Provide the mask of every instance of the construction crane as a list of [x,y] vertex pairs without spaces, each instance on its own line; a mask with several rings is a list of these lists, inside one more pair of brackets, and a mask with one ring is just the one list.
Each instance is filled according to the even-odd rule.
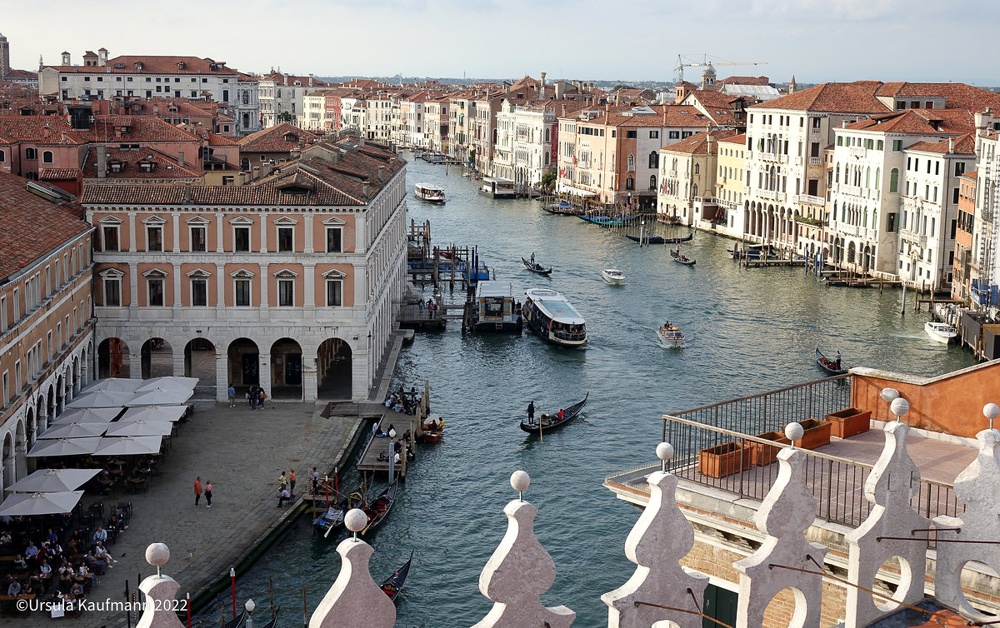
[[689,67],[710,67],[729,66],[766,65],[768,62],[753,61],[755,62],[737,62],[715,61],[710,61],[705,53],[701,62],[692,62],[693,57],[688,56],[678,55],[678,63],[675,69],[675,83],[679,84],[684,81],[684,68]]

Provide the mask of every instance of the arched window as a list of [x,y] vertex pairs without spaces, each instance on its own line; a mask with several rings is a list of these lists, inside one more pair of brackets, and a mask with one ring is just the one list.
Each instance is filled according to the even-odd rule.
[[53,155],[52,151],[45,150],[42,154],[42,162],[48,164],[53,163]]
[[627,158],[627,167],[629,171],[634,171],[635,169],[635,159],[633,154],[629,154]]
[[653,151],[649,153],[648,168],[658,168],[659,160],[659,155],[657,151]]
[[247,105],[249,104],[249,90],[243,90],[242,95],[242,104]]
[[897,168],[893,168],[890,173],[890,193],[896,193],[898,190],[898,185],[899,173]]
[[693,197],[697,197],[699,193],[699,189],[697,184],[694,184],[692,188],[692,195]]
[[865,186],[866,188],[870,187],[870,180],[871,174],[870,167],[867,167],[865,173]]
[[[628,176],[626,180],[626,190],[634,190],[634,179],[632,176]],[[630,154],[630,160],[632,156]]]
[[651,190],[655,191],[657,186],[656,176],[655,175],[651,175],[649,181],[649,190]]
[[694,163],[694,175],[699,175],[700,173],[700,164],[696,163],[695,165]]
[[25,160],[37,160],[37,151],[34,147],[29,147],[25,149]]
[[880,183],[881,173],[880,168],[876,168],[875,178],[875,182],[874,182],[876,190],[880,190]]

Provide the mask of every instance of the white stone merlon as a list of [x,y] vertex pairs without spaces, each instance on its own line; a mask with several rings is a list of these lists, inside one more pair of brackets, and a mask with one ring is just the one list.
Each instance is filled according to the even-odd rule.
[[395,624],[396,612],[394,603],[371,577],[369,569],[369,561],[374,552],[373,548],[361,539],[347,538],[338,545],[337,551],[342,557],[342,567],[337,579],[311,616],[308,628],[330,628],[348,625],[357,628],[390,628]]
[[757,528],[768,536],[754,554],[733,564],[740,573],[737,628],[749,628],[765,625],[764,613],[772,599],[782,590],[789,589],[794,593],[795,607],[790,625],[803,626],[820,626],[822,599],[822,576],[805,573],[820,570],[828,548],[808,541],[803,534],[815,521],[816,501],[805,480],[806,456],[801,450],[789,448],[781,451],[777,456],[779,465],[778,477],[755,516]]
[[[844,536],[850,547],[849,554],[848,581],[855,586],[847,588],[846,628],[859,628],[895,611],[903,604],[913,605],[923,599],[927,544],[915,541],[928,535],[926,531],[914,532],[930,528],[930,520],[914,511],[911,506],[911,499],[920,492],[921,475],[907,452],[906,442],[910,427],[905,423],[897,421],[884,425],[885,445],[881,455],[868,477],[864,489],[866,499],[873,504],[869,517],[856,529]],[[866,591],[874,588],[875,580],[881,567],[891,559],[896,559],[900,582],[891,600],[874,597]]]
[[160,569],[169,559],[169,550],[165,544],[159,543],[153,543],[146,549],[146,561],[157,568],[157,574],[146,578],[140,583],[139,588],[146,596],[143,614],[137,623],[137,628],[183,628],[184,624],[177,618],[175,599],[177,591],[180,586],[173,578],[160,574]]
[[997,618],[993,615],[985,614],[972,606],[962,591],[963,570],[968,562],[983,563],[995,572],[1000,572],[1000,547],[995,543],[1000,537],[1000,521],[996,507],[996,493],[1000,480],[1000,430],[988,429],[976,434],[980,446],[978,456],[954,481],[955,494],[966,506],[961,518],[939,516],[933,521],[941,530],[936,537],[946,542],[938,543],[935,576],[935,596],[938,602],[976,621],[989,622]]
[[[699,628],[703,622],[699,609],[709,577],[681,567],[679,563],[690,551],[694,544],[694,531],[678,507],[675,497],[678,478],[670,473],[655,472],[648,479],[651,492],[649,503],[626,539],[625,554],[637,567],[631,578],[621,587],[602,595],[602,599],[609,607],[608,628],[632,628],[647,627],[660,620],[670,620],[672,625],[681,628]],[[690,614],[663,609],[662,606],[690,609]],[[645,605],[638,602],[650,602],[658,606]]]

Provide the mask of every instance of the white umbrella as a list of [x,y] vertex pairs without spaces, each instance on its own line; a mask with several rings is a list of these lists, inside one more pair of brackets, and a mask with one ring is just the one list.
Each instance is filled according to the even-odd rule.
[[82,437],[82,438],[38,440],[29,452],[26,457],[48,457],[82,455],[91,454],[95,452],[99,443],[102,439],[98,437]]
[[66,405],[67,408],[99,408],[120,407],[125,405],[134,395],[128,392],[97,390],[86,394],[82,394]]
[[24,516],[67,513],[71,512],[83,495],[83,490],[72,491],[41,493],[12,493],[0,506],[0,516]]
[[62,425],[72,423],[102,423],[106,424],[110,422],[122,412],[122,405],[116,407],[100,408],[87,408],[71,409],[61,414],[52,421],[53,425],[58,424]]
[[125,392],[134,393],[136,389],[143,385],[143,379],[115,378],[110,378],[97,381],[86,388],[83,392],[85,393],[94,392],[102,390],[112,392]]
[[162,436],[156,435],[152,436],[140,436],[106,437],[100,439],[100,443],[93,454],[97,456],[144,455],[159,453]]
[[131,436],[148,436],[153,435],[168,436],[172,433],[173,425],[170,421],[149,421],[142,419],[132,421],[111,423],[106,432],[106,437]]
[[184,389],[193,391],[199,380],[198,378],[188,377],[182,377],[166,376],[145,380],[143,384],[134,391],[138,393],[147,392],[158,389]]
[[57,423],[37,436],[40,439],[55,439],[68,438],[91,437],[99,436],[103,435],[109,424],[108,422],[96,423],[77,423]]
[[166,405],[164,406],[154,405],[148,406],[129,407],[118,422],[122,423],[140,420],[160,422],[163,421],[177,421],[181,419],[187,411],[187,407],[180,405]]
[[40,469],[19,480],[8,488],[13,491],[25,493],[44,492],[49,493],[75,490],[99,473],[99,469]]
[[188,400],[192,395],[193,391],[183,388],[163,388],[142,392],[137,392],[134,398],[123,404],[129,407],[138,406],[161,405],[173,405],[182,404]]

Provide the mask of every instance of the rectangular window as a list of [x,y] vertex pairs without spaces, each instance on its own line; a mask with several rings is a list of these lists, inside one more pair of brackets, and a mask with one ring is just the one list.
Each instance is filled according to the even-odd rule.
[[635,130],[626,130],[626,138],[636,138],[637,136],[637,131]]
[[326,283],[327,306],[332,307],[337,307],[342,305],[342,296],[343,284],[342,280],[338,278],[339,279],[328,279]]
[[291,227],[280,227],[277,229],[278,243],[278,252],[293,252],[293,239],[294,229]]
[[21,309],[19,292],[19,288],[13,288],[13,295],[12,300],[13,312],[12,323],[15,324],[19,321],[21,314]]
[[290,307],[294,306],[294,280],[290,279],[278,279],[278,305],[282,307]]
[[207,238],[206,227],[202,226],[190,226],[191,244],[191,252],[203,252],[207,250]]
[[159,252],[163,250],[162,235],[162,226],[158,225],[149,225],[147,228],[147,250],[153,252]]
[[337,253],[342,252],[342,227],[327,227],[326,232],[326,252],[331,253]]
[[659,131],[657,130],[651,130],[649,133],[649,138],[652,139],[658,139],[659,137]]
[[150,277],[148,280],[148,286],[149,306],[164,306],[164,283],[162,278],[158,277]]
[[15,363],[14,388],[15,393],[20,389],[22,380],[22,370],[21,361],[17,360]]
[[820,149],[820,144],[816,142],[812,142],[810,150],[810,157],[819,157]]
[[47,351],[45,363],[49,360],[53,354],[53,334],[51,330],[47,332]]
[[194,278],[191,282],[191,298],[192,306],[199,307],[203,307],[208,305],[207,292],[207,280],[203,278]]
[[250,252],[250,228],[247,226],[237,226],[234,230],[234,247],[236,252]]
[[103,244],[103,250],[105,251],[112,252],[119,251],[118,226],[105,226],[102,228]]
[[120,307],[122,303],[122,281],[117,277],[104,277],[104,305],[112,307]]
[[241,307],[249,307],[251,304],[251,281],[247,278],[237,278],[235,281],[235,305]]
[[3,396],[2,401],[2,405],[6,406],[10,398],[10,392],[9,371],[4,371],[2,377],[2,392]]

